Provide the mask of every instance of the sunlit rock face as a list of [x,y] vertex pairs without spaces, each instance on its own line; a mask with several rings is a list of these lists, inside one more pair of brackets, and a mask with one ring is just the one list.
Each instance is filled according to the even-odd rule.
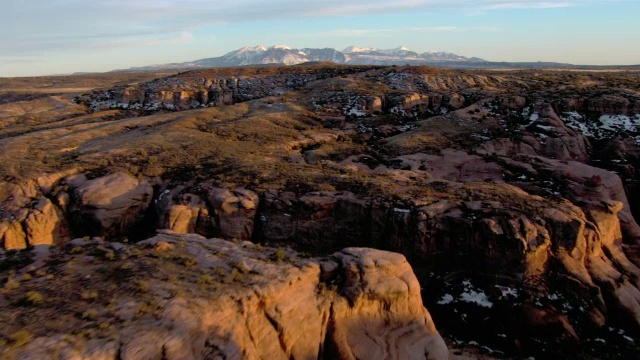
[[[78,239],[72,241],[74,255],[61,246],[45,254],[48,261],[62,261],[62,273],[42,284],[24,284],[32,293],[47,294],[47,305],[32,299],[32,309],[3,309],[2,334],[24,326],[12,315],[23,316],[26,310],[33,322],[22,329],[26,342],[15,347],[0,346],[0,354],[27,359],[41,359],[56,351],[63,356],[87,359],[185,359],[233,358],[238,359],[300,359],[321,358],[344,359],[448,359],[448,351],[421,299],[419,283],[406,259],[400,254],[364,248],[348,248],[325,258],[301,258],[296,252],[256,246],[248,242],[237,244],[222,240],[167,232],[133,246]],[[56,330],[56,320],[48,317],[54,305],[58,316],[65,319],[68,330]],[[38,272],[50,273],[52,269],[47,261],[33,263]],[[95,274],[94,281],[79,287],[87,273]],[[95,279],[107,275],[105,271],[119,272],[118,278]],[[6,294],[10,299],[19,298],[20,292],[13,289]],[[103,251],[99,258],[87,255]],[[143,268],[149,275],[140,274]]]

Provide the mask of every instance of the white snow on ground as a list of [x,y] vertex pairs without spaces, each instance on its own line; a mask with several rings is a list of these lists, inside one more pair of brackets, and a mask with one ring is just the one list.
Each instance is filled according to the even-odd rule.
[[539,115],[536,113],[532,113],[534,114],[531,114],[529,118],[531,124],[532,123],[533,123],[539,119]]
[[347,113],[347,115],[350,115],[358,117],[362,117],[366,116],[366,113],[359,109],[355,108],[351,108]]
[[452,294],[447,294],[443,295],[441,299],[436,304],[442,305],[446,305],[459,302],[464,302],[474,304],[483,307],[488,308],[492,308],[494,304],[490,301],[487,295],[480,289],[474,287],[469,280],[464,280],[462,283],[463,287],[463,291],[457,299]]
[[[496,288],[500,289],[502,294],[501,295],[501,299],[510,297],[517,298],[519,295],[518,290],[516,289],[504,286],[496,285]],[[526,175],[525,178],[526,180]]]
[[482,307],[490,308],[494,305],[489,300],[485,293],[481,291],[477,291],[470,289],[461,294],[461,300],[469,303],[473,303]]
[[442,305],[444,305],[452,303],[454,300],[453,296],[449,294],[445,294],[437,303],[437,304]]
[[489,308],[493,307],[493,303],[489,301],[488,297],[482,290],[478,290],[474,288],[470,281],[466,280],[462,282],[465,290],[461,295],[460,300],[469,303],[473,303],[479,306]]
[[638,131],[640,126],[640,115],[638,115],[631,117],[623,115],[604,115],[599,118],[599,121],[603,124],[601,128],[606,130],[617,131]]
[[627,133],[635,137],[636,142],[640,144],[640,135],[637,134],[640,132],[640,115],[631,116],[623,115],[602,115],[596,120],[588,120],[582,115],[576,112],[566,112],[561,114],[561,118],[565,123],[569,127],[579,131],[586,136],[598,139],[604,139],[609,138],[621,133]]
[[364,110],[363,105],[360,98],[356,97],[353,97],[349,99],[348,104],[343,107],[343,114],[346,116],[362,117],[366,117],[368,115],[367,114]]
[[405,117],[407,117],[407,115],[406,110],[398,107],[392,107],[389,112],[393,114]]
[[547,295],[547,297],[548,299],[553,301],[555,300],[559,300],[560,298],[559,294],[549,294],[551,295]]
[[410,209],[394,208],[394,212],[401,213],[410,213]]

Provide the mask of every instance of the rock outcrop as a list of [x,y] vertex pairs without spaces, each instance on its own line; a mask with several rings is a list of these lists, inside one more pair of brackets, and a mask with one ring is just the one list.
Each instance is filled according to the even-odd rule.
[[68,240],[70,235],[68,223],[62,209],[51,199],[45,196],[35,180],[21,183],[2,183],[0,191],[4,196],[0,213],[0,247],[7,249],[23,249],[29,246],[62,244]]
[[76,176],[66,180],[70,187],[71,201],[69,208],[69,215],[77,235],[98,236],[106,236],[113,237],[126,235],[130,227],[140,222],[153,199],[153,189],[149,182],[145,180],[141,181],[126,173],[117,173],[89,180],[82,176]]
[[[49,258],[62,257],[67,273],[43,284],[36,281],[23,284],[28,290],[47,294],[52,300],[43,308],[30,311],[31,324],[23,329],[29,337],[18,346],[0,348],[0,354],[23,359],[43,359],[54,353],[66,358],[101,359],[316,359],[448,359],[448,350],[422,303],[419,283],[406,259],[399,254],[364,248],[348,248],[324,259],[303,259],[293,252],[280,249],[258,248],[252,243],[237,244],[198,236],[166,233],[132,246],[117,247],[120,258],[137,253],[136,258],[102,262],[81,255],[105,248],[92,241],[84,243],[74,240],[76,255],[67,255],[63,248],[52,249]],[[90,282],[80,289],[71,287],[100,265],[104,271],[131,268],[131,277],[112,280],[122,282],[110,290],[107,283]],[[83,292],[82,299],[68,292],[64,298],[75,306],[58,308],[58,317],[67,319],[65,326],[57,332],[50,330],[47,308],[56,305],[65,288]],[[3,335],[22,325],[6,316],[9,312],[1,311]],[[1,290],[11,299],[21,296],[22,291]],[[153,274],[148,277],[136,274],[140,265]],[[40,274],[51,270],[46,265],[39,268]],[[83,316],[73,317],[66,313],[78,311]],[[69,256],[76,259],[71,267]]]

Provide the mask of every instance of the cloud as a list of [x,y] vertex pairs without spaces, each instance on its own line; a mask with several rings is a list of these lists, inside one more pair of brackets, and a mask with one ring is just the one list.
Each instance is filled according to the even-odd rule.
[[[514,9],[551,8],[575,6],[593,3],[635,1],[631,0],[563,0],[553,1],[515,0],[352,0],[241,0],[228,1],[206,0],[31,0],[3,0],[3,10],[0,14],[0,21],[3,25],[3,35],[0,39],[0,55],[34,54],[59,50],[89,50],[104,47],[114,47],[157,46],[168,41],[189,42],[176,38],[200,28],[214,26],[223,23],[234,23],[264,20],[285,20],[308,17],[332,17],[444,11],[476,13]],[[431,28],[425,28],[420,31],[462,31]],[[334,36],[347,36],[350,32],[338,30]]]
[[112,40],[93,44],[92,47],[99,49],[130,48],[150,47],[159,46],[187,44],[193,42],[193,35],[189,32],[184,31],[176,35],[170,34],[167,36],[156,36],[149,38],[148,37],[129,39],[131,38]]
[[363,29],[340,29],[322,32],[311,33],[293,34],[286,36],[290,38],[310,38],[341,37],[357,37],[373,35],[404,33],[432,33],[455,32],[467,32],[471,31],[480,32],[495,32],[500,30],[496,27],[467,27],[445,26],[439,26],[437,27],[415,27],[393,28]]

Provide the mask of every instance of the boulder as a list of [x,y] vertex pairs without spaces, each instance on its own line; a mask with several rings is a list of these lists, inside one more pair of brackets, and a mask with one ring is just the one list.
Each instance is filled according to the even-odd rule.
[[464,96],[457,94],[452,94],[450,98],[449,99],[449,106],[455,109],[458,109],[464,106],[465,102],[465,100]]
[[166,190],[160,197],[156,205],[156,209],[159,214],[159,228],[164,229],[168,229],[176,233],[197,233],[203,235],[212,235],[212,229],[215,225],[209,214],[209,210],[205,202],[197,195],[186,192],[183,193],[184,187],[179,187],[171,191]]
[[116,173],[90,180],[78,179],[70,179],[72,203],[69,207],[71,219],[78,235],[102,236],[113,237],[126,235],[128,231],[142,220],[148,207],[152,201],[153,189],[150,183],[146,180],[141,181],[126,173]]
[[252,238],[255,217],[259,202],[259,198],[257,194],[252,191],[242,188],[238,188],[234,190],[230,190],[218,188],[213,188],[208,191],[208,200],[212,207],[219,235],[224,238],[234,238],[243,240],[247,240]]
[[60,245],[65,240],[69,239],[70,235],[66,220],[62,211],[47,198],[43,196],[31,211],[24,222],[27,233],[28,242],[30,246],[43,245]]
[[5,183],[0,188],[0,192],[4,192],[5,196],[0,213],[0,247],[7,249],[23,249],[28,246],[45,245],[54,245],[63,244],[70,239],[68,223],[61,208],[42,193],[41,189],[37,182],[33,180],[14,184]]

